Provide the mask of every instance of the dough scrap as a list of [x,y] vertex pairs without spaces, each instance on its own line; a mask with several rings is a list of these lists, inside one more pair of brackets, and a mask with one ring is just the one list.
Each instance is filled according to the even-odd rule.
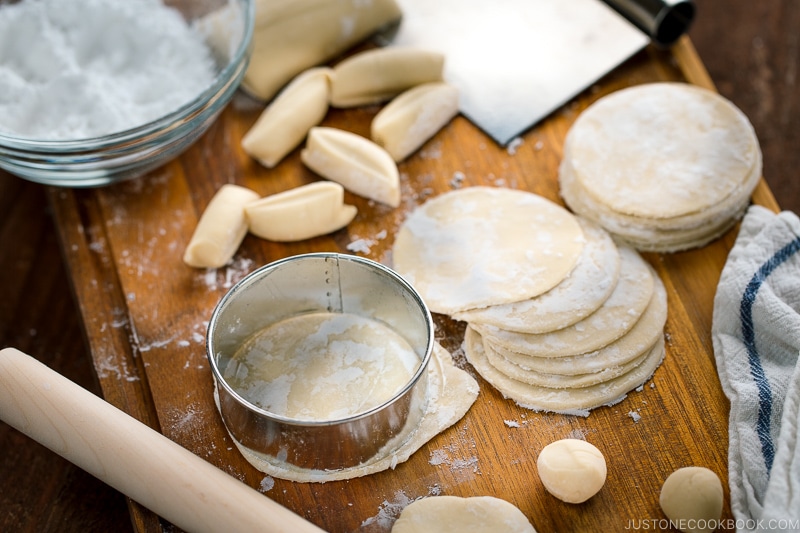
[[260,197],[258,193],[247,188],[231,184],[224,184],[215,194],[202,214],[183,256],[183,261],[189,266],[197,268],[220,268],[230,261],[244,238],[248,229],[244,206]]
[[443,495],[418,499],[405,507],[391,529],[391,533],[498,533],[536,533],[536,531],[519,508],[507,501],[491,496],[460,497]]
[[544,447],[537,458],[537,469],[541,480],[547,491],[563,501],[576,504],[584,502],[599,492],[605,482],[607,474],[607,468],[605,458],[600,450],[593,445],[585,441],[577,439],[563,439],[551,443]]
[[330,84],[329,80],[332,70],[323,66],[305,71],[292,80],[264,110],[254,124],[243,137],[241,143],[244,151],[268,168],[272,168],[303,141],[311,128],[322,122],[329,108]]
[[586,239],[586,244],[572,272],[560,283],[540,296],[527,300],[456,313],[453,318],[466,322],[491,325],[501,329],[525,333],[545,333],[564,328],[585,318],[598,309],[608,298],[617,284],[620,266],[620,259],[617,246],[606,231],[591,221],[577,217]]
[[573,215],[558,205],[540,196],[523,191],[486,187],[470,187],[447,192],[428,201],[410,214],[397,233],[393,249],[394,269],[417,289],[433,312],[452,314],[465,310],[519,301],[540,295],[556,286],[572,271],[582,251],[585,241],[582,229]]
[[505,397],[514,400],[520,407],[539,411],[588,416],[590,410],[602,406],[617,403],[626,397],[627,393],[647,381],[663,360],[665,353],[665,345],[663,336],[655,343],[642,363],[629,372],[613,379],[595,385],[574,389],[555,389],[528,384],[510,378],[491,365],[486,356],[480,334],[472,328],[468,326],[464,344],[466,357],[479,374]]
[[301,186],[254,201],[245,206],[249,231],[259,237],[278,242],[291,242],[307,239],[337,231],[351,222],[358,212],[355,206],[344,204],[344,188],[338,183],[323,181]]
[[[323,482],[351,479],[394,468],[400,463],[404,462],[415,452],[436,435],[454,424],[463,417],[475,401],[479,392],[478,382],[466,372],[456,367],[449,352],[435,342],[433,353],[428,366],[429,394],[427,410],[416,428],[410,428],[385,446],[386,453],[379,453],[371,461],[351,468],[333,471],[327,471],[303,469],[284,464],[276,464],[267,457],[243,446],[231,435],[233,441],[246,460],[258,470],[273,477],[299,482]],[[218,394],[215,388],[215,398],[219,410]]]
[[309,132],[305,148],[301,152],[301,161],[316,173],[330,180],[341,184],[348,190],[361,196],[395,207],[400,203],[399,173],[396,164],[388,152],[370,140],[347,131],[329,127],[314,127]]
[[588,353],[599,349],[622,337],[636,324],[651,300],[657,276],[636,251],[629,247],[620,247],[621,266],[618,283],[609,298],[593,313],[581,321],[559,330],[541,334],[531,334],[514,332],[483,324],[471,325],[483,335],[488,337],[492,344],[514,352],[540,357],[562,357]]
[[722,514],[724,496],[722,484],[717,474],[708,468],[691,466],[678,469],[671,474],[663,483],[659,499],[660,505],[666,516],[677,524],[686,524],[681,530],[688,533],[714,532]]

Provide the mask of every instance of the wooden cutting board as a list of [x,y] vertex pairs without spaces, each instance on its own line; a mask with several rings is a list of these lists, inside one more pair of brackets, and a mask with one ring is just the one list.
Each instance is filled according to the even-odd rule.
[[[431,196],[458,187],[485,185],[524,189],[560,202],[556,175],[565,134],[577,115],[597,98],[627,86],[656,81],[682,81],[714,89],[688,38],[669,51],[646,49],[504,150],[460,116],[400,167],[403,199],[400,208],[391,209],[348,194],[346,200],[359,208],[359,215],[347,228],[329,236],[292,244],[278,244],[248,236],[230,266],[210,271],[191,269],[180,260],[202,211],[222,183],[237,183],[267,195],[320,179],[299,162],[298,149],[272,171],[262,167],[243,153],[239,141],[261,112],[262,105],[239,93],[208,132],[181,157],[140,179],[96,190],[48,189],[98,378],[105,399],[151,426],[189,450],[328,531],[388,531],[399,510],[410,501],[428,495],[491,495],[511,501],[525,513],[539,532],[616,531],[665,526],[657,499],[663,480],[678,467],[703,465],[720,474],[727,491],[724,518],[730,518],[727,485],[727,401],[721,390],[714,363],[710,332],[714,292],[724,263],[735,238],[735,230],[702,249],[673,254],[646,254],[668,289],[667,357],[648,384],[614,406],[596,409],[588,418],[534,413],[507,401],[480,377],[481,394],[464,419],[428,443],[398,468],[355,480],[317,484],[301,484],[271,478],[254,469],[240,455],[225,431],[213,402],[212,379],[204,348],[206,326],[215,305],[233,283],[261,265],[295,254],[324,251],[352,253],[390,264],[393,236],[409,211]],[[609,469],[607,484],[598,495],[582,505],[565,504],[545,492],[534,467],[538,453],[549,442],[571,436],[584,438],[605,452]],[[378,106],[347,110],[331,110],[324,124],[368,136],[370,122]],[[462,353],[463,325],[437,315],[438,340],[453,353],[459,365],[477,377]],[[151,513],[131,501],[132,518],[139,531],[162,531],[166,526]],[[777,205],[762,179],[753,201],[776,210]]]

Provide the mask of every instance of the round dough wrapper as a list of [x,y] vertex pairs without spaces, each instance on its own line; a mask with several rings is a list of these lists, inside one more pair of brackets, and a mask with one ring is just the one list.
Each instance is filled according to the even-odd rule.
[[483,335],[489,338],[492,344],[519,353],[540,357],[561,357],[577,355],[597,350],[620,338],[634,326],[644,312],[652,297],[656,275],[636,251],[629,247],[620,247],[621,266],[618,283],[611,295],[598,310],[579,322],[563,329],[543,334],[530,334],[513,332],[481,324],[471,325]]
[[744,183],[758,157],[759,145],[753,128],[745,115],[729,101],[712,91],[681,83],[649,83],[620,90],[598,100],[583,112],[571,127],[565,141],[571,154],[571,162],[577,178],[590,196],[617,212],[649,218],[668,218],[702,211],[725,199]]
[[669,234],[672,230],[677,231],[701,230],[709,221],[716,224],[729,218],[744,201],[748,201],[751,193],[761,178],[762,166],[762,157],[760,150],[753,165],[740,187],[735,188],[727,197],[700,211],[672,217],[652,218],[628,214],[617,211],[593,198],[586,190],[576,176],[570,155],[569,146],[566,146],[559,170],[559,181],[563,198],[567,196],[580,210],[574,210],[580,214],[583,210],[596,214],[599,219],[611,225],[606,229],[626,231],[660,231]]
[[[476,380],[465,371],[456,367],[450,353],[438,343],[434,343],[434,350],[428,366],[428,377],[429,381],[427,409],[417,427],[407,428],[385,446],[388,451],[384,453],[380,452],[372,460],[351,468],[332,471],[312,470],[295,467],[284,463],[278,464],[268,457],[243,446],[231,435],[233,441],[246,460],[256,469],[273,477],[299,482],[324,482],[357,478],[392,468],[405,461],[415,452],[436,435],[454,424],[463,417],[475,401],[479,392],[479,386]],[[219,398],[215,388],[215,400],[219,410]]]
[[605,483],[607,472],[605,457],[597,447],[585,441],[577,439],[563,439],[551,443],[544,447],[537,458],[537,469],[541,480],[547,491],[563,501],[570,503],[582,503],[598,493]]
[[511,351],[501,347],[492,345],[490,340],[484,336],[484,344],[490,362],[499,370],[512,377],[513,373],[507,369],[505,365],[512,365],[535,373],[558,376],[579,376],[592,373],[599,373],[607,369],[624,366],[646,354],[658,339],[663,336],[663,329],[666,322],[668,309],[666,289],[659,277],[654,276],[655,286],[650,302],[641,317],[629,332],[610,344],[592,352],[568,357],[536,357]]
[[560,178],[561,194],[565,201],[576,213],[597,223],[614,235],[616,239],[642,251],[662,252],[669,253],[703,246],[724,234],[742,217],[750,201],[750,194],[760,178],[760,172],[752,174],[743,188],[727,199],[708,209],[706,213],[668,219],[644,219],[616,213],[592,200],[580,187],[574,179],[565,159],[560,168]]
[[583,232],[575,217],[564,208],[540,196],[527,192],[500,188],[471,187],[452,191],[433,198],[410,214],[399,230],[393,248],[394,269],[416,288],[432,311],[445,314],[528,299],[544,293],[560,283],[574,268],[584,246]]
[[688,526],[713,525],[721,518],[723,507],[723,488],[720,480],[716,473],[705,467],[692,467],[681,468],[673,472],[664,482],[660,495],[660,505],[666,516],[677,523],[687,524],[680,530],[689,533],[714,532],[714,527],[701,528]]
[[456,313],[453,318],[472,323],[479,323],[496,326],[501,329],[526,333],[544,333],[564,328],[581,320],[599,308],[608,298],[616,285],[619,276],[620,260],[617,247],[607,231],[587,219],[577,218],[585,237],[586,243],[574,269],[563,281],[547,292],[537,297],[527,300]]
[[578,374],[566,375],[539,372],[524,368],[510,361],[494,350],[484,336],[483,341],[484,351],[488,361],[494,368],[508,377],[517,381],[543,387],[555,389],[574,389],[599,384],[629,372],[644,361],[648,354],[645,352],[617,366],[608,366],[596,371],[590,371]]
[[480,334],[471,327],[466,329],[465,346],[465,354],[468,360],[480,375],[506,398],[510,398],[523,408],[539,411],[588,416],[590,410],[601,406],[612,405],[624,399],[628,392],[638,387],[648,380],[661,363],[665,354],[665,344],[662,336],[651,349],[644,361],[629,372],[605,382],[578,389],[555,389],[528,384],[510,378],[492,366],[487,359]]
[[462,497],[452,496],[433,496],[414,501],[403,510],[391,529],[391,533],[494,533],[498,532],[509,533],[536,533],[536,531],[522,512],[514,505],[504,500],[489,496]]

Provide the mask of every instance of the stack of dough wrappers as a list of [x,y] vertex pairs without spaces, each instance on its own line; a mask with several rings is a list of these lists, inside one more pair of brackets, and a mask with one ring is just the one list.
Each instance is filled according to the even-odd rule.
[[703,246],[724,233],[744,214],[762,171],[762,156],[753,127],[743,113],[730,102],[716,93],[683,83],[651,83],[620,90],[598,100],[583,112],[570,129],[565,141],[563,158],[559,171],[561,193],[567,205],[575,212],[600,224],[617,237],[640,250],[659,252],[674,252]]
[[617,402],[650,378],[665,356],[663,331],[667,313],[666,291],[658,275],[631,246],[617,244],[607,231],[589,220],[575,216],[553,202],[531,193],[499,188],[473,187],[449,192],[431,200],[409,215],[398,233],[393,252],[395,269],[417,288],[431,310],[467,322],[464,345],[466,357],[480,375],[506,397],[532,410],[586,415],[593,408]]

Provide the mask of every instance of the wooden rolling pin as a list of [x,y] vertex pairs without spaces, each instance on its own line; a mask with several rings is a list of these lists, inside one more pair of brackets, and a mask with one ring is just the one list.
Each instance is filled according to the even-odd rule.
[[320,533],[321,529],[249,487],[29,356],[13,348],[0,349],[0,419],[184,530],[192,532],[253,532]]

